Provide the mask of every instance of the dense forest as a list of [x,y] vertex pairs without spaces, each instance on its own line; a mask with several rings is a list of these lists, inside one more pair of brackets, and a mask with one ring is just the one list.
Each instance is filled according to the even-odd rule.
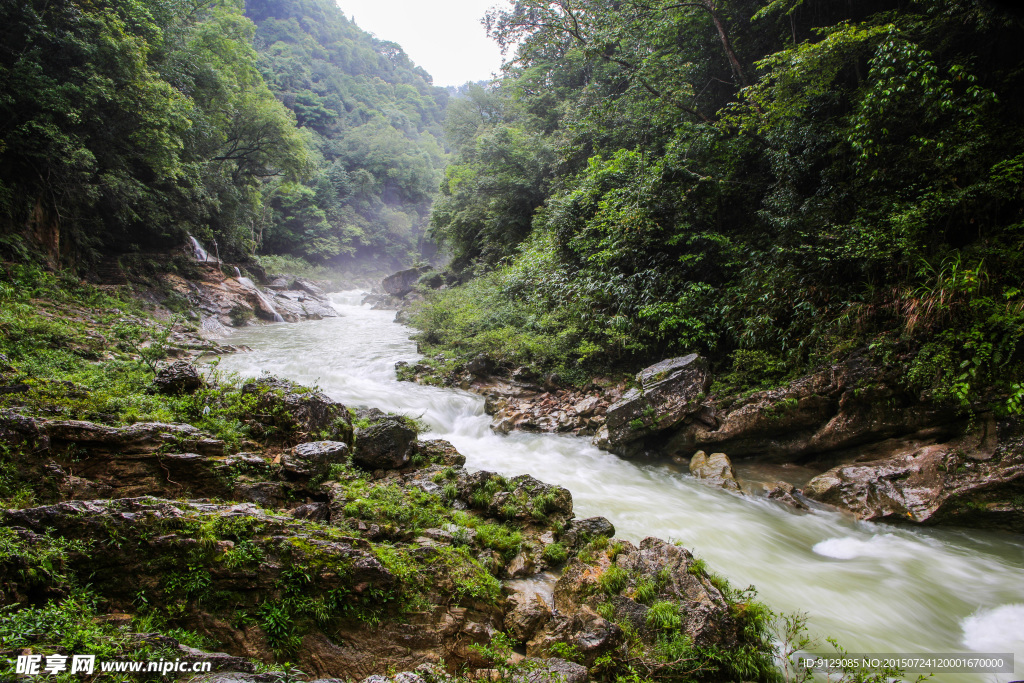
[[828,2],[817,0],[626,0],[615,2],[525,0],[486,16],[492,38],[513,52],[503,79],[450,105],[445,127],[456,154],[446,173],[430,229],[452,252],[451,269],[468,285],[437,295],[418,320],[427,341],[506,361],[545,366],[574,381],[613,367],[631,367],[686,350],[709,354],[737,385],[775,382],[824,360],[867,348],[881,363],[902,359],[908,386],[929,396],[966,405],[995,382],[1003,391],[1003,409],[1020,410],[1024,261],[1024,111],[1020,14],[983,0]]
[[444,163],[441,123],[448,95],[395,44],[377,40],[351,23],[330,0],[249,2],[140,2],[129,0],[84,4],[68,2],[3,2],[3,34],[0,46],[0,205],[7,251],[17,250],[26,231],[60,263],[95,262],[104,254],[163,249],[183,242],[187,233],[216,246],[222,256],[242,260],[255,253],[291,254],[318,264],[374,255],[404,262],[419,253],[426,215]]

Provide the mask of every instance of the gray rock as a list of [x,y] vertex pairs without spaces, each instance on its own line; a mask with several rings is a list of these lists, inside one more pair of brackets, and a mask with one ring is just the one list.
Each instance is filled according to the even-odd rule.
[[261,377],[244,385],[241,392],[246,395],[255,394],[257,398],[257,420],[250,425],[256,436],[287,441],[297,434],[322,434],[330,438],[351,444],[351,418],[344,405],[337,403],[321,392],[313,391],[290,382],[273,377]]
[[584,683],[588,677],[588,671],[585,666],[559,658],[550,658],[545,660],[540,660],[542,667],[527,674],[526,679],[529,683]]
[[157,391],[162,394],[172,395],[191,394],[203,387],[204,383],[198,369],[190,360],[179,360],[161,369],[157,373],[153,383]]
[[700,401],[710,385],[711,378],[703,358],[694,353],[687,356],[666,360],[645,369],[636,375],[641,387],[629,391],[607,409],[606,426],[595,440],[597,446],[625,456],[636,455],[642,448],[641,443],[646,437],[674,428],[690,415],[702,409]]
[[400,420],[393,418],[386,418],[356,432],[356,446],[353,462],[367,469],[394,469],[402,467],[409,461],[416,439],[416,432]]
[[460,467],[465,465],[466,459],[464,455],[458,452],[449,441],[437,439],[417,442],[415,447],[416,453],[432,462],[444,465],[450,467]]
[[766,497],[793,507],[799,509],[805,510],[809,509],[803,496],[797,491],[793,485],[783,481],[778,481],[773,484],[766,487]]
[[291,510],[290,514],[297,519],[304,519],[315,522],[321,522],[325,523],[329,518],[330,513],[329,504],[322,502],[315,502],[301,505]]
[[328,297],[324,290],[310,280],[305,278],[295,278],[292,283],[292,289],[301,290],[319,299],[326,301]]
[[723,453],[713,453],[709,456],[703,451],[698,451],[691,459],[689,465],[690,473],[696,478],[709,485],[723,488],[732,491],[740,491],[739,485],[735,478],[733,467],[727,455]]
[[578,550],[591,541],[599,537],[611,538],[615,533],[615,529],[611,522],[603,517],[593,517],[589,518],[572,520],[565,532],[561,536],[560,541],[567,549]]
[[332,464],[347,462],[349,449],[346,443],[334,441],[317,441],[300,444],[292,449],[290,453],[283,455],[281,461],[283,471],[292,475],[303,477],[309,477],[326,476]]
[[381,283],[384,291],[393,296],[402,297],[411,292],[422,274],[429,271],[430,267],[424,267],[420,268],[411,268],[397,272],[385,278]]

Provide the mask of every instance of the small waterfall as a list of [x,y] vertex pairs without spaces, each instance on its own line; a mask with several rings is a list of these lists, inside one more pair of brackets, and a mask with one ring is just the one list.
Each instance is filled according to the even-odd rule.
[[234,268],[234,270],[236,274],[236,278],[239,278],[239,280],[242,276],[240,270],[236,265]]
[[274,322],[285,322],[284,318],[278,313],[272,303],[268,298],[255,284],[251,279],[241,276],[236,266],[236,273],[239,273],[237,279],[239,283],[253,291],[258,297],[268,311],[272,313]]
[[188,236],[195,260],[206,262],[210,260],[209,254],[203,247],[199,241],[194,236],[190,235]]

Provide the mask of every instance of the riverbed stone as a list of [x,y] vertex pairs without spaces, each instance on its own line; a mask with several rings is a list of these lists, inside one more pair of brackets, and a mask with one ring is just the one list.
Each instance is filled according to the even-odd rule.
[[[851,511],[860,519],[886,521],[908,521],[933,524],[944,523],[1005,529],[1018,533],[1024,532],[1024,436],[1015,420],[1007,420],[1001,425],[993,425],[989,431],[990,449],[971,437],[944,443],[918,446],[888,457],[866,462],[856,462],[838,466],[812,479],[801,491],[807,498]],[[985,459],[971,458],[987,450],[991,453]]]
[[725,453],[713,453],[709,456],[703,451],[698,451],[692,456],[689,465],[690,472],[695,478],[708,485],[723,488],[727,490],[739,492],[740,488],[735,476],[731,461]]

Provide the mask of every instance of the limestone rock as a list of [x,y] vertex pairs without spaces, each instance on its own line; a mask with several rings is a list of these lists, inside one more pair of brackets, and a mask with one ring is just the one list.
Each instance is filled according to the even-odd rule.
[[420,441],[416,443],[415,448],[416,454],[422,456],[432,463],[436,463],[451,467],[460,467],[464,465],[466,461],[465,456],[457,451],[457,449],[449,442],[445,440],[437,439],[435,440]]
[[505,615],[504,624],[505,628],[516,640],[524,642],[531,639],[538,630],[553,616],[550,608],[539,595],[515,593],[509,599],[509,608]]
[[766,487],[766,497],[772,500],[778,501],[795,508],[805,510],[809,509],[804,497],[793,485],[783,481],[778,481],[771,485]]
[[1024,440],[1017,428],[1008,422],[1001,427],[1004,433],[990,456],[984,460],[968,457],[981,449],[977,445],[960,441],[928,445],[878,460],[838,466],[812,479],[801,492],[810,499],[849,510],[862,519],[957,524],[1007,529],[1019,533],[1024,531],[1024,506],[1021,501],[1024,490]]
[[420,267],[399,271],[387,277],[382,281],[381,285],[385,292],[393,296],[402,297],[411,292],[422,274],[429,271],[430,267]]
[[245,384],[242,389],[243,394],[257,396],[257,414],[252,417],[250,424],[256,435],[278,442],[295,444],[300,443],[309,435],[320,435],[352,446],[352,429],[350,415],[344,405],[335,402],[324,394],[301,387],[289,381],[271,377],[262,377]]
[[727,490],[739,492],[740,488],[736,480],[731,462],[725,453],[713,453],[709,456],[703,451],[698,451],[691,459],[689,465],[690,473],[696,478],[709,485],[723,488]]
[[578,550],[591,541],[599,537],[611,538],[615,533],[615,529],[612,523],[604,517],[597,516],[583,519],[575,519],[571,521],[561,539],[562,543],[568,548]]
[[598,445],[621,455],[630,456],[638,454],[642,449],[641,441],[651,435],[675,428],[687,417],[701,409],[701,400],[710,385],[711,379],[705,360],[695,353],[690,355],[666,360],[651,366],[638,373],[637,380],[640,386],[627,392],[607,410],[606,423],[607,435],[597,440]]
[[299,444],[281,458],[282,471],[292,475],[311,478],[326,476],[332,464],[347,462],[349,450],[347,443],[333,441],[317,441]]
[[527,683],[584,683],[588,678],[588,671],[585,666],[559,658],[550,658],[538,661],[540,668],[529,672],[526,676]]
[[416,431],[397,418],[387,418],[356,431],[356,447],[352,462],[371,470],[400,468],[409,461],[416,439]]
[[171,395],[190,394],[203,387],[204,383],[197,367],[189,360],[179,360],[158,371],[153,383],[158,393]]

